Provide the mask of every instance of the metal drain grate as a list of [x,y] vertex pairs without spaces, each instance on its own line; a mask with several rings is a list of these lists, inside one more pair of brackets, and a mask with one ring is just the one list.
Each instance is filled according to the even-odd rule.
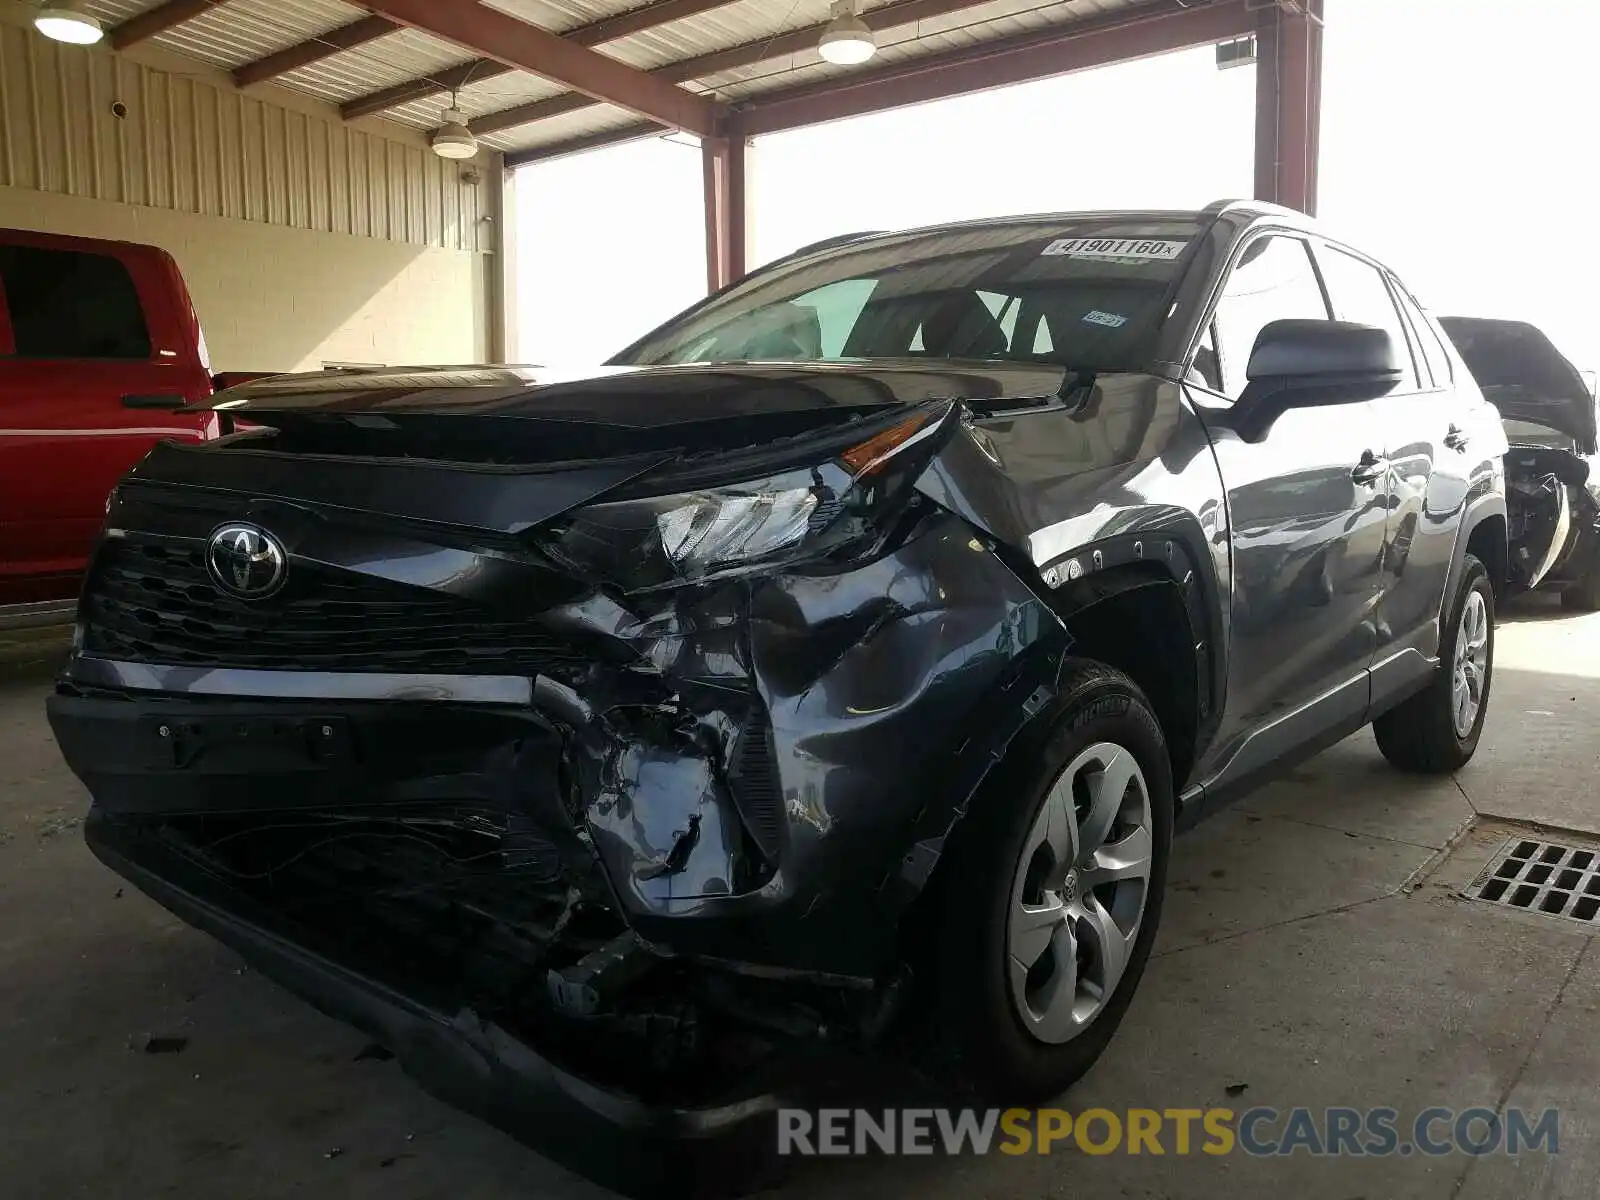
[[1600,923],[1600,851],[1516,837],[1505,844],[1466,890],[1466,896],[1508,907],[1593,924]]

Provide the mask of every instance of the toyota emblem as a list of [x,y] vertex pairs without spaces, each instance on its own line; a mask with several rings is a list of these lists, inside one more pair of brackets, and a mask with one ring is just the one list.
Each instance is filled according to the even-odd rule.
[[225,592],[241,599],[258,600],[271,596],[283,585],[287,571],[287,556],[281,541],[266,531],[252,524],[230,523],[218,527],[209,538],[206,554],[206,564],[210,577]]

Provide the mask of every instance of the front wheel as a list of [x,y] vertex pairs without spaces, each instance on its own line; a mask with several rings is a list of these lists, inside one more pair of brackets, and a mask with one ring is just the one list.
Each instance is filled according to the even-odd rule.
[[1427,688],[1372,721],[1379,749],[1392,764],[1404,770],[1425,773],[1449,773],[1469,762],[1477,747],[1486,714],[1492,678],[1494,641],[1494,595],[1486,568],[1475,556],[1467,555],[1441,644],[1440,666]]
[[1165,741],[1142,691],[1125,674],[1082,659],[1068,667],[1052,718],[1035,736],[1020,739],[954,835],[934,891],[930,953],[937,1037],[953,1076],[996,1102],[1036,1102],[1058,1094],[1088,1070],[1108,1044],[1136,989],[1157,931],[1173,827],[1174,793]]

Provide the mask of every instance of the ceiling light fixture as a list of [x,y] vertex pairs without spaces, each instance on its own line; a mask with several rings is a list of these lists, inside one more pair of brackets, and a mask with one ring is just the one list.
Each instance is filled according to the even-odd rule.
[[57,0],[40,9],[33,22],[38,32],[54,40],[79,45],[93,44],[101,40],[104,32],[100,21],[88,11],[86,0]]
[[857,15],[855,0],[835,0],[832,9],[832,18],[820,37],[818,49],[822,59],[837,65],[857,65],[868,61],[877,51],[873,31]]
[[458,160],[472,158],[478,150],[478,140],[468,127],[464,113],[456,107],[457,97],[452,93],[451,106],[442,111],[440,125],[431,137],[431,145],[435,154],[444,159]]

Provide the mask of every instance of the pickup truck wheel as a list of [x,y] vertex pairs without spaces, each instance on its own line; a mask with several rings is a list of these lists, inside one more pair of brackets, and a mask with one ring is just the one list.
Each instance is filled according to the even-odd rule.
[[954,835],[939,878],[929,942],[937,1038],[946,1053],[940,1056],[953,1080],[995,1102],[1036,1102],[1058,1094],[1086,1072],[1106,1048],[1136,989],[1158,928],[1173,825],[1174,793],[1165,739],[1144,695],[1129,677],[1103,664],[1080,660],[1067,667],[1054,713],[1034,736],[1019,738]]
[[1467,555],[1440,654],[1441,664],[1427,688],[1375,719],[1372,725],[1380,750],[1392,764],[1404,770],[1425,773],[1449,773],[1468,762],[1476,749],[1486,715],[1492,678],[1494,638],[1494,596],[1486,568],[1475,556]]

